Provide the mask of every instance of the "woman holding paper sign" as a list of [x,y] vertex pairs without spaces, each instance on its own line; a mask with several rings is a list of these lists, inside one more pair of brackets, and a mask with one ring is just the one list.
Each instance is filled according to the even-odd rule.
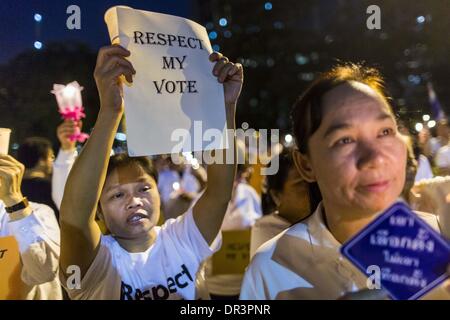
[[[241,294],[242,299],[337,299],[351,292],[367,289],[367,277],[341,256],[339,250],[341,245],[362,229],[400,197],[405,183],[406,159],[406,145],[399,133],[392,109],[384,92],[382,79],[376,70],[353,64],[344,64],[336,67],[320,76],[294,105],[292,114],[294,131],[298,149],[293,155],[295,163],[303,179],[309,183],[310,191],[319,190],[322,200],[313,214],[265,244],[257,252],[246,273]],[[436,216],[429,214],[420,214],[433,227],[438,228]],[[380,297],[378,290],[360,293],[357,298]]]
[[[16,298],[31,300],[61,300],[63,296],[58,277],[58,262],[60,250],[59,227],[53,210],[46,205],[29,201],[22,195],[21,186],[25,169],[24,165],[9,155],[0,155],[0,237],[4,242],[8,236],[14,237],[17,242],[20,255],[20,278],[23,283],[13,283],[13,277],[5,279],[4,273],[0,274],[4,283],[12,281],[7,287]],[[0,292],[0,296],[4,298],[7,292]]]
[[[126,58],[131,53],[122,47],[114,45],[100,49],[94,74],[99,92],[101,106],[93,133],[74,165],[67,182],[60,212],[61,234],[61,257],[62,277],[73,281],[72,270],[79,270],[80,282],[75,284],[62,280],[72,299],[195,299],[202,295],[198,291],[199,278],[197,274],[202,262],[216,250],[220,242],[219,230],[230,199],[235,172],[235,164],[213,164],[208,166],[208,186],[194,206],[179,218],[167,221],[161,228],[156,226],[159,216],[160,199],[157,189],[157,175],[147,158],[130,158],[126,155],[109,157],[115,134],[124,111],[119,78],[122,74],[131,83],[135,70]],[[234,129],[236,103],[243,83],[242,65],[231,63],[219,53],[212,53],[209,60],[214,63],[213,73],[224,86],[228,129]],[[102,236],[94,220],[96,213],[100,215],[111,233],[111,236]]]

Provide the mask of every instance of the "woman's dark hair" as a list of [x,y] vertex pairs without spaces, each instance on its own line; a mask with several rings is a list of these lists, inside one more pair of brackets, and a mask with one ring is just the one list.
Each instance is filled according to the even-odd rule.
[[25,140],[20,146],[18,150],[18,161],[22,163],[25,167],[25,168],[29,169],[33,168],[38,164],[39,160],[43,160],[47,159],[50,150],[52,150],[52,146],[51,142],[47,139],[39,137],[30,137]]
[[[284,148],[282,152],[278,155],[279,159],[279,169],[275,174],[266,176],[264,191],[262,195],[262,208],[263,214],[270,214],[276,209],[276,205],[270,193],[271,190],[281,192],[288,177],[289,170],[293,167],[292,148]],[[267,166],[271,167],[271,163]]]
[[147,157],[130,157],[125,153],[120,153],[110,157],[108,166],[107,171],[107,176],[115,169],[124,167],[132,164],[140,166],[144,171],[154,179],[157,184],[158,180],[158,173],[153,164],[151,159]]
[[414,185],[415,177],[417,173],[418,167],[418,157],[415,156],[414,151],[414,136],[403,136],[407,147],[407,158],[406,167],[405,182],[403,190],[402,195],[405,199],[409,199],[410,191]]
[[[323,115],[323,109],[322,100],[324,95],[341,84],[352,82],[358,82],[367,85],[381,95],[381,96],[387,103],[389,99],[384,90],[384,82],[378,70],[373,68],[366,67],[361,64],[348,63],[344,63],[334,67],[327,72],[321,74],[294,103],[291,114],[291,117],[296,144],[301,154],[308,154],[308,142],[310,138],[320,126]],[[317,183],[309,183],[309,190],[310,202],[313,206],[310,210],[314,210],[322,199],[322,197]]]

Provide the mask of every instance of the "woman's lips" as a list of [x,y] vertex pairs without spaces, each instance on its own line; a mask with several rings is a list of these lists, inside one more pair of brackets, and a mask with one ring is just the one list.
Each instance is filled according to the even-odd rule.
[[127,219],[127,223],[131,225],[137,225],[143,222],[143,219],[148,219],[148,215],[141,213],[133,213],[135,214],[131,214]]
[[383,181],[379,181],[372,183],[366,184],[362,186],[362,189],[368,192],[371,192],[378,193],[386,191],[390,185],[390,181],[389,180],[385,180]]

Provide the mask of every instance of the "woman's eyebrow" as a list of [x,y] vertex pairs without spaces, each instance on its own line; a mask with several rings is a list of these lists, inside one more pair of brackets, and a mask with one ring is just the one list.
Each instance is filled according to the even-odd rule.
[[110,186],[105,189],[105,193],[107,193],[114,189],[117,189],[115,188],[120,187],[120,184],[117,184]]
[[[353,126],[351,123],[343,122],[341,123],[337,123],[330,126],[326,131],[324,135],[324,139],[325,138],[337,131],[350,128]],[[379,112],[381,113],[377,116],[376,120],[380,122],[383,121],[387,119],[393,120],[393,118],[391,114],[384,112]]]
[[330,126],[326,131],[324,135],[324,139],[325,138],[332,134],[336,131],[337,131],[349,128],[353,126],[349,123],[338,123]]
[[394,122],[394,120],[393,116],[389,113],[382,112],[377,118],[377,120],[382,121],[388,119],[393,120]]
[[139,178],[135,181],[138,183],[151,183],[151,179],[150,179],[147,177],[143,176]]

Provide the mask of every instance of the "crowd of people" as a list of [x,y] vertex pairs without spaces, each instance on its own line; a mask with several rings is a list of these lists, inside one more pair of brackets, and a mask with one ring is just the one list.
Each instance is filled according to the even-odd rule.
[[[131,53],[118,45],[100,49],[94,74],[100,97],[100,109],[92,134],[78,155],[76,143],[69,138],[82,123],[66,120],[56,130],[60,146],[56,159],[50,141],[39,137],[28,138],[20,146],[16,157],[0,154],[0,237],[14,236],[19,246],[21,261],[22,298],[27,299],[115,299],[138,300],[198,299],[383,299],[388,297],[382,290],[367,290],[367,276],[341,255],[340,247],[399,199],[409,204],[421,218],[444,237],[450,240],[450,207],[447,196],[450,192],[450,179],[434,177],[450,175],[449,124],[441,118],[433,135],[425,128],[417,137],[400,125],[384,91],[383,81],[377,70],[354,64],[341,64],[320,75],[292,106],[292,130],[296,144],[270,156],[279,158],[279,171],[260,180],[250,178],[261,173],[251,164],[226,163],[222,164],[194,165],[188,159],[176,164],[169,155],[150,157],[129,157],[126,152],[112,153],[114,138],[124,112],[120,76],[132,83],[136,71],[127,58]],[[235,113],[243,82],[243,68],[219,53],[212,53],[209,60],[214,64],[213,75],[223,84],[228,129],[235,129]],[[450,300],[450,284],[446,282],[430,292],[425,298]],[[244,143],[236,143],[235,155],[248,152]],[[236,261],[232,255],[232,250],[241,254]],[[252,185],[252,181],[262,181],[262,185]]]

